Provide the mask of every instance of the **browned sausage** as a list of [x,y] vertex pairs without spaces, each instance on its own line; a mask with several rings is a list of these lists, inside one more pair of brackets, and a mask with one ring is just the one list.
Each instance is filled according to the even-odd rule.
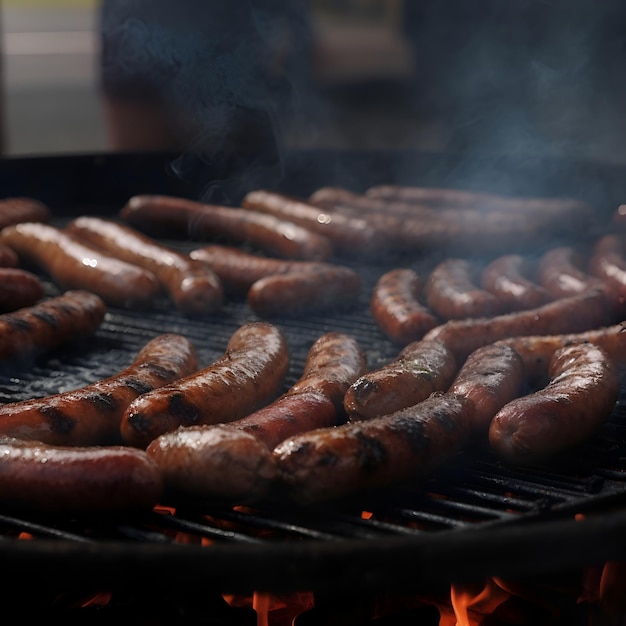
[[51,218],[51,213],[49,207],[40,201],[33,198],[23,197],[13,197],[0,200],[0,229],[23,222],[48,222]]
[[482,433],[487,431],[493,417],[504,405],[521,394],[525,380],[525,373],[524,362],[518,353],[511,347],[501,342],[497,342],[479,348],[469,355],[467,359],[460,369],[448,392],[464,396],[475,404],[475,410],[472,422],[472,428],[476,431]]
[[16,252],[11,248],[8,245],[0,244],[0,267],[14,268],[19,266],[19,258]]
[[374,286],[370,302],[370,309],[375,322],[385,335],[395,343],[403,346],[422,338],[425,333],[439,324],[440,320],[436,317],[420,299],[422,295],[422,286],[419,274],[411,268],[396,268],[386,272],[379,278]]
[[589,271],[591,275],[603,281],[613,296],[616,314],[620,317],[626,315],[626,259],[624,241],[617,235],[605,235],[595,243],[589,261]]
[[123,412],[133,399],[142,394],[191,374],[197,370],[197,356],[193,345],[184,336],[176,334],[162,334],[149,341],[139,353],[132,364],[119,373],[81,388],[45,397],[0,405],[0,435],[40,441],[53,445],[77,446],[121,444],[120,427]]
[[463,363],[469,354],[479,347],[499,340],[517,336],[546,335],[581,332],[615,323],[612,307],[612,299],[604,289],[592,289],[580,294],[556,300],[536,308],[489,317],[463,320],[452,320],[434,328],[424,336],[424,340],[442,342],[454,355],[459,363]]
[[421,340],[407,345],[394,360],[375,370],[369,372],[358,378],[349,388],[345,395],[344,406],[349,418],[354,421],[368,420],[381,415],[388,414],[426,399],[433,392],[446,390],[451,383],[458,369],[454,356],[442,343]]
[[8,267],[0,267],[0,313],[9,312],[17,309],[35,305],[45,294],[44,285],[38,276],[24,269]]
[[483,268],[480,284],[482,288],[493,294],[502,305],[502,312],[533,308],[540,306],[552,300],[549,292],[532,278],[535,274],[532,262],[526,257],[520,254],[506,254],[495,258]]
[[4,507],[11,507],[21,510],[67,515],[76,514],[118,514],[151,509],[159,501],[163,489],[162,478],[158,466],[144,451],[122,446],[64,447],[6,437],[0,437],[0,501]]
[[489,432],[489,440],[496,453],[506,462],[514,464],[535,464],[584,441],[595,433],[601,424],[610,416],[619,395],[619,377],[615,366],[607,354],[597,346],[588,343],[570,345],[555,351],[550,363],[550,381],[547,386],[533,393],[516,399],[505,405],[492,420]]
[[303,504],[309,504],[336,499],[370,489],[375,489],[411,480],[423,475],[451,459],[469,438],[475,405],[461,396],[447,393],[436,393],[418,404],[363,422],[349,422],[339,426],[314,430],[291,437],[280,443],[273,452],[278,468],[279,479],[286,489],[289,496]]
[[195,315],[215,313],[221,308],[223,300],[223,291],[220,279],[208,266],[192,259],[187,255],[176,251],[166,246],[126,225],[95,217],[83,216],[73,220],[66,228],[67,232],[88,244],[116,257],[144,268],[152,272],[172,298],[177,308],[184,314]]
[[191,250],[189,254],[191,258],[207,264],[220,278],[227,292],[240,295],[246,294],[249,288],[258,280],[266,276],[278,274],[286,274],[294,272],[314,270],[326,266],[320,262],[282,259],[250,253],[235,247],[216,244]]
[[120,216],[129,223],[150,235],[184,236],[194,240],[202,240],[212,237],[220,236],[236,243],[247,242],[270,254],[285,258],[319,261],[329,259],[334,252],[329,239],[287,219],[283,219],[257,211],[206,204],[182,198],[158,195],[139,195],[131,198],[121,211]]
[[559,246],[549,250],[540,258],[537,270],[537,280],[550,294],[554,298],[565,297],[581,293],[599,282],[585,271],[585,258],[582,253],[571,246]]
[[247,209],[273,215],[282,219],[288,219],[304,227],[329,238],[333,243],[336,254],[355,255],[367,255],[387,249],[389,245],[387,237],[364,219],[357,217],[343,215],[337,212],[326,212],[321,210],[308,202],[266,190],[256,190],[246,194],[241,204]]
[[342,311],[355,305],[361,288],[361,280],[359,274],[350,267],[325,263],[304,271],[295,271],[284,274],[269,275],[256,281],[249,289],[247,295],[247,305],[259,316],[265,318],[281,316],[290,316],[333,311]]
[[160,436],[150,443],[146,450],[162,469],[166,488],[173,495],[225,499],[241,502],[256,501],[266,496],[276,477],[276,467],[271,451],[279,442],[297,433],[338,424],[343,416],[343,399],[346,389],[366,368],[366,356],[355,339],[342,333],[331,332],[323,335],[315,342],[309,351],[302,376],[287,392],[270,404],[241,419],[216,426],[204,426],[183,427]]
[[285,378],[289,364],[289,354],[285,338],[280,328],[265,322],[251,322],[242,326],[234,332],[229,341],[224,355],[211,364],[186,377],[140,396],[130,403],[123,416],[121,426],[122,439],[127,444],[144,448],[156,437],[179,427],[200,424],[213,424],[235,420],[243,417],[275,398]]
[[76,341],[95,332],[104,319],[106,308],[104,301],[94,293],[82,290],[73,290],[39,302],[35,305],[0,315],[0,335],[3,339],[0,343],[0,360],[27,359],[69,342]]
[[480,270],[479,265],[463,258],[448,258],[436,265],[429,274],[426,284],[426,301],[429,307],[436,315],[445,320],[482,317],[496,314],[500,312],[500,305],[495,296],[477,285],[480,277]]
[[82,244],[80,240],[51,225],[31,222],[7,227],[0,231],[0,241],[14,249],[22,259],[37,266],[51,277],[57,284],[66,289],[84,289],[94,292],[110,305],[130,308],[145,307],[152,304],[161,291],[160,284],[153,273],[138,266],[113,257],[94,248]]

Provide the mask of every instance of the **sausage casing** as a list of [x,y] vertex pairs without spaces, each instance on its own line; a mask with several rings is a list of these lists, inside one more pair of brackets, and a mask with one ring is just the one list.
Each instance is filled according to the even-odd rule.
[[52,445],[77,446],[121,444],[120,435],[120,426],[123,413],[132,400],[142,394],[191,374],[197,369],[197,357],[194,346],[184,336],[176,334],[163,334],[154,338],[145,345],[130,365],[119,373],[77,389],[45,397],[0,405],[0,435],[39,441]]
[[394,360],[375,370],[369,372],[360,377],[350,386],[345,395],[344,406],[351,421],[368,420],[378,416],[388,414],[424,400],[435,391],[445,391],[457,373],[457,363],[452,353],[441,342],[420,340],[405,347]]
[[496,453],[506,462],[514,464],[536,464],[584,441],[595,433],[601,424],[610,416],[619,395],[619,377],[615,366],[608,355],[598,346],[585,343],[562,347],[553,354],[549,368],[550,381],[544,388],[516,399],[505,405],[493,418],[489,431],[489,441]]
[[583,292],[599,282],[586,272],[585,265],[586,261],[584,255],[572,246],[558,246],[549,250],[540,258],[537,270],[537,280],[549,293],[554,298],[559,298],[572,296]]
[[45,296],[45,292],[44,286],[41,280],[36,274],[21,268],[15,267],[0,267],[0,313],[9,312],[18,309],[34,305]]
[[48,206],[42,202],[33,198],[23,197],[12,197],[0,199],[0,229],[23,222],[48,222],[51,218],[51,212]]
[[130,403],[123,416],[121,426],[122,439],[127,444],[144,448],[156,437],[179,427],[200,424],[214,424],[239,419],[259,408],[276,396],[289,368],[289,354],[285,337],[279,328],[266,322],[251,322],[242,326],[233,333],[227,345],[225,353],[213,363],[178,381],[143,394]]

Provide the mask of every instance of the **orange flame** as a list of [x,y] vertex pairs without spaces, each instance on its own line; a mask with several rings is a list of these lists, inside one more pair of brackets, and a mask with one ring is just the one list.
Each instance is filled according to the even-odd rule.
[[492,614],[499,605],[509,598],[511,594],[500,587],[494,579],[490,579],[482,586],[477,587],[473,585],[453,583],[451,587],[451,597],[452,611],[440,610],[441,615],[439,626],[478,626],[486,615]]

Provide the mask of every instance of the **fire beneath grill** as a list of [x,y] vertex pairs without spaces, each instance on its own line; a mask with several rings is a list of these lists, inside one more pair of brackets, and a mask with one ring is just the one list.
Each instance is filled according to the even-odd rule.
[[[599,625],[613,612],[624,611],[621,605],[622,561],[626,561],[626,397],[621,398],[610,420],[592,440],[540,469],[515,468],[501,463],[483,442],[475,441],[448,464],[422,480],[353,496],[336,503],[301,508],[279,494],[254,506],[233,506],[218,502],[163,502],[152,511],[130,517],[56,517],[0,510],[0,553],[11,578],[4,586],[3,602],[34,614],[63,613],[64,617],[107,621],[134,616],[146,623],[293,624],[300,626],[335,623],[384,624],[400,619],[443,626],[454,624],[588,623],[591,615]],[[220,356],[232,332],[255,317],[241,300],[234,299],[218,314],[198,320],[181,318],[163,301],[150,314],[112,309],[88,347],[70,346],[3,373],[0,382],[0,400],[6,403],[75,388],[117,372],[157,333],[181,332],[195,343],[202,364]],[[366,348],[370,369],[386,363],[399,352],[374,324],[368,310],[370,287],[385,268],[360,260],[358,267],[364,282],[359,300],[350,311],[280,320],[291,351],[290,371],[284,386],[291,386],[302,370],[309,345],[328,329],[352,334]],[[70,201],[72,213],[106,213],[103,208]],[[145,187],[120,191],[123,199]],[[47,282],[47,293],[53,295],[57,287]],[[388,181],[388,166],[378,174]],[[324,183],[336,181],[323,171]]]

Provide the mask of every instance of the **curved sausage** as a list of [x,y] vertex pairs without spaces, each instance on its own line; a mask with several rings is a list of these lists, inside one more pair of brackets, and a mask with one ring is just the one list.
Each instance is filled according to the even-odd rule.
[[131,198],[120,212],[120,217],[129,223],[150,235],[183,235],[192,239],[205,239],[209,237],[221,236],[237,243],[248,242],[270,254],[285,258],[319,261],[329,259],[333,253],[331,242],[325,237],[286,219],[247,209],[205,204],[187,199],[160,195],[138,195]]
[[42,202],[33,198],[23,197],[12,197],[0,199],[0,229],[4,228],[8,226],[24,222],[48,222],[51,218],[51,212],[48,206]]
[[154,274],[136,265],[123,261],[83,244],[77,239],[51,225],[31,222],[7,227],[0,231],[0,242],[7,244],[17,252],[19,256],[28,262],[36,265],[62,287],[68,289],[85,289],[93,292],[102,297],[107,304],[128,308],[142,308],[152,304],[162,289]]
[[176,251],[139,232],[128,226],[96,217],[82,216],[71,221],[66,228],[67,232],[90,245],[115,257],[134,264],[152,272],[170,295],[179,311],[188,315],[198,315],[214,313],[221,309],[223,298],[223,289],[219,277],[206,265],[192,259],[187,255]]
[[259,316],[265,318],[281,316],[290,316],[333,311],[341,311],[355,305],[361,288],[361,280],[359,274],[350,267],[320,263],[317,267],[303,271],[295,271],[284,274],[273,274],[257,280],[249,289],[246,298],[248,306]]
[[421,279],[418,273],[410,268],[395,268],[380,276],[373,288],[370,304],[370,309],[375,322],[384,334],[396,344],[405,345],[421,339],[426,332],[439,324],[440,320],[419,299],[422,293]]
[[9,267],[0,267],[0,313],[14,311],[18,309],[34,305],[45,296],[45,292],[44,285],[39,277],[33,273],[24,269]]
[[276,396],[288,371],[289,355],[285,338],[280,328],[265,322],[251,322],[242,326],[233,333],[227,345],[224,355],[211,364],[186,377],[140,396],[130,403],[123,416],[121,426],[122,440],[129,445],[144,448],[156,437],[179,427],[200,424],[214,424],[238,419],[262,406]]
[[617,235],[605,235],[595,243],[589,261],[589,271],[592,276],[603,281],[607,288],[613,295],[616,313],[620,317],[626,315],[626,259],[624,241]]
[[19,266],[19,258],[16,252],[6,244],[0,244],[0,267],[15,268]]
[[358,378],[347,390],[344,401],[345,410],[351,421],[368,420],[378,416],[388,414],[424,400],[435,391],[444,391],[451,383],[458,370],[457,363],[452,353],[441,342],[421,340],[410,344],[400,351],[396,359],[375,370],[369,372]]
[[242,206],[250,210],[257,211],[292,221],[312,231],[325,236],[332,241],[335,253],[350,255],[367,255],[387,249],[389,245],[387,237],[370,224],[364,218],[344,215],[337,212],[325,212],[307,202],[278,193],[265,190],[255,190],[246,194],[242,202]]
[[582,253],[571,246],[559,246],[549,250],[540,258],[537,270],[537,280],[550,294],[554,298],[560,298],[575,295],[583,292],[599,282],[585,271],[585,259]]
[[106,309],[104,301],[97,295],[91,292],[82,290],[70,290],[58,296],[49,298],[39,302],[35,305],[0,315],[0,335],[3,339],[0,343],[0,360],[25,359],[32,357],[71,341],[76,341],[95,332],[104,320]]
[[366,368],[366,356],[354,338],[343,333],[332,332],[322,335],[310,348],[302,375],[288,391],[270,404],[241,419],[216,426],[202,426],[182,427],[172,432],[163,434],[150,443],[146,450],[162,469],[166,488],[172,495],[224,499],[240,502],[251,502],[265,497],[270,490],[276,477],[276,469],[271,450],[281,441],[297,433],[338,424],[343,416],[343,397],[348,387]]
[[64,447],[0,436],[0,501],[3,506],[29,511],[66,515],[70,514],[125,514],[150,509],[159,502],[163,490],[162,478],[158,466],[144,451],[122,446]]
[[504,405],[521,394],[525,381],[525,373],[524,362],[518,353],[511,347],[499,341],[479,348],[470,354],[460,369],[455,379],[448,389],[449,393],[460,395],[471,401],[476,406],[472,422],[472,429],[481,433],[488,430],[491,420]]
[[484,289],[477,286],[480,275],[479,265],[462,258],[449,258],[437,264],[429,274],[426,285],[426,301],[430,309],[437,315],[445,320],[473,318],[488,316],[501,312],[499,303],[495,296]]
[[592,344],[575,344],[558,349],[551,359],[549,372],[550,380],[547,386],[535,392],[512,401],[504,406],[493,418],[489,431],[489,441],[496,453],[505,461],[512,464],[536,464],[584,441],[595,433],[599,427],[610,415],[618,398],[620,381],[617,370],[608,355],[600,348]]
[[77,389],[45,397],[0,405],[0,435],[39,441],[52,445],[77,446],[121,444],[120,425],[124,410],[136,397],[195,372],[197,368],[197,356],[193,345],[182,335],[168,333],[156,337],[147,343],[128,367],[112,376]]
[[193,259],[207,264],[220,278],[226,291],[238,295],[246,294],[248,290],[256,281],[269,275],[284,274],[295,272],[306,272],[325,267],[322,262],[283,259],[250,253],[235,247],[215,244],[191,250],[189,256]]
[[303,504],[313,504],[412,480],[429,472],[451,459],[467,440],[471,432],[474,404],[461,396],[447,393],[435,393],[418,404],[363,422],[349,422],[339,426],[314,430],[288,438],[277,446],[273,452],[277,464],[279,480],[291,498]]
[[501,304],[501,312],[535,308],[544,304],[553,299],[547,290],[532,279],[534,272],[533,265],[528,258],[520,254],[506,254],[496,258],[486,265],[482,271],[480,286],[494,295]]
[[603,289],[592,289],[580,294],[556,300],[536,308],[488,317],[463,320],[450,320],[426,333],[424,340],[440,342],[454,354],[458,362],[462,364],[469,354],[482,345],[511,337],[527,335],[545,335],[580,332],[608,325],[615,322],[612,310],[612,297]]

